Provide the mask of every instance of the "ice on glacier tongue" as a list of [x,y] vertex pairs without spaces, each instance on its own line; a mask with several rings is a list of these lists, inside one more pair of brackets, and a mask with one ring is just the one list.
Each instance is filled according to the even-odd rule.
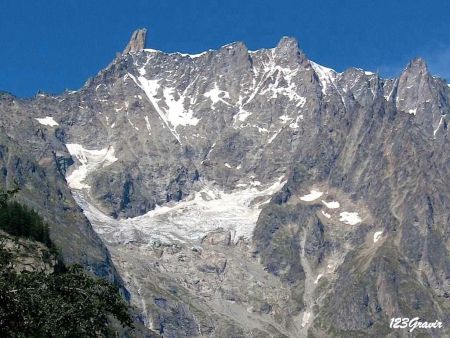
[[219,229],[230,230],[235,241],[242,237],[250,239],[260,213],[262,203],[254,203],[262,197],[270,196],[281,189],[285,183],[282,176],[272,184],[259,188],[254,187],[242,188],[229,192],[225,192],[204,181],[202,189],[182,201],[158,207],[144,215],[132,218],[117,220],[104,214],[90,202],[85,192],[79,191],[74,191],[74,196],[78,203],[83,209],[84,213],[104,240],[111,243],[125,243],[135,241],[150,244],[154,241],[170,242],[177,241],[198,240],[212,231]]

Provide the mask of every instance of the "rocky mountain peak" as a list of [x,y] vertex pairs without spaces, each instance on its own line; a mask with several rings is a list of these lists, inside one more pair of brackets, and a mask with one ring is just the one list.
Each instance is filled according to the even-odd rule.
[[410,61],[406,69],[408,70],[419,71],[423,74],[424,73],[428,71],[428,68],[425,60],[419,57],[417,57]]
[[248,49],[246,45],[242,42],[234,42],[223,46],[220,48],[220,52],[224,54],[239,55],[247,57],[248,55]]
[[425,60],[421,58],[417,57],[417,58],[412,59],[408,64],[402,73],[400,77],[400,80],[407,78],[412,79],[415,81],[420,77],[427,76],[431,76],[428,71],[428,68]]
[[138,29],[133,32],[129,42],[122,54],[124,55],[130,53],[130,52],[134,53],[142,50],[145,48],[147,32],[147,29],[143,28],[139,29]]
[[298,50],[298,41],[296,38],[287,36],[283,36],[280,40],[277,46],[277,49],[282,50]]
[[300,63],[307,60],[305,54],[300,50],[298,42],[296,38],[283,36],[275,49],[275,54],[279,57],[284,59],[288,61],[296,61]]

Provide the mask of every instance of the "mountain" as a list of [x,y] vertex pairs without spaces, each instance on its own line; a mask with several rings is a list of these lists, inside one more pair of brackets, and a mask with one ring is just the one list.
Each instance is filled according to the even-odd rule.
[[408,337],[415,333],[436,338],[450,335],[448,324],[442,329],[390,330],[390,318],[407,317],[449,323],[450,261],[450,155],[448,125],[450,117],[450,89],[446,81],[431,75],[423,59],[413,59],[397,79],[383,79],[377,74],[354,68],[339,73],[310,61],[293,38],[283,37],[275,48],[250,51],[241,41],[196,55],[163,52],[145,48],[146,30],[137,30],[124,51],[79,90],[55,96],[42,93],[27,101],[5,93],[0,97],[0,158],[3,186],[15,178],[23,188],[22,201],[42,211],[51,224],[63,224],[50,230],[66,261],[80,262],[94,273],[122,282],[130,293],[130,301],[142,311],[142,322],[165,337]]

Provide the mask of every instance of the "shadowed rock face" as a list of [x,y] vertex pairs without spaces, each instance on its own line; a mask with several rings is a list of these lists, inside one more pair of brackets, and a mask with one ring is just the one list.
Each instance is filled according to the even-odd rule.
[[[28,101],[4,94],[0,100],[3,183],[19,177],[24,188],[23,199],[46,211],[48,217],[68,226],[51,230],[54,237],[63,246],[67,259],[86,260],[111,269],[107,252],[81,212],[77,202],[111,252],[112,258],[147,326],[168,337],[195,336],[303,337],[407,335],[389,330],[390,317],[420,317],[424,320],[450,322],[448,302],[450,266],[449,250],[450,186],[448,130],[450,89],[445,81],[430,75],[423,60],[414,59],[397,79],[382,79],[378,75],[354,68],[338,73],[308,60],[295,39],[283,38],[275,48],[249,51],[243,43],[235,43],[197,55],[169,54],[144,48],[145,32],[136,31],[124,53],[77,91],[55,96],[41,94]],[[441,337],[449,333],[448,329],[419,331],[426,336]]]

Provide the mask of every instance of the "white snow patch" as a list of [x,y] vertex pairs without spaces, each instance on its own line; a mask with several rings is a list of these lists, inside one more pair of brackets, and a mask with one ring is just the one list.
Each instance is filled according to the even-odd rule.
[[181,143],[179,135],[176,131],[176,127],[179,125],[196,125],[200,119],[193,117],[193,113],[190,109],[185,113],[183,104],[184,100],[184,95],[178,95],[178,98],[175,98],[175,88],[163,88],[163,93],[167,109],[161,107],[159,104],[160,99],[156,97],[160,86],[158,80],[149,80],[140,75],[137,79],[132,75],[128,73],[129,76],[144,92],[165,124],[177,140]]
[[227,163],[223,164],[226,166],[224,167],[231,168],[233,167],[229,164]]
[[333,86],[336,78],[336,74],[337,74],[335,70],[320,65],[314,62],[310,61],[312,67],[316,73],[319,78],[320,84],[321,82],[322,90],[323,94],[326,94],[328,87]]
[[131,126],[138,131],[139,129],[139,128],[135,126],[129,118],[128,117],[128,121]]
[[45,118],[35,118],[39,123],[43,125],[54,126],[58,126],[59,124],[55,121],[53,117],[46,116]]
[[223,103],[230,104],[224,100],[223,98],[229,98],[229,93],[225,91],[219,89],[216,83],[215,82],[215,87],[202,95],[210,99],[213,103],[214,104],[218,103],[220,101],[225,102]]
[[283,129],[280,129],[271,136],[268,141],[268,144],[271,144],[273,141],[279,134],[282,130]]
[[380,239],[382,234],[383,234],[383,231],[378,231],[374,233],[373,238],[373,242],[375,243]]
[[285,114],[285,115],[280,116],[279,119],[284,123],[286,123],[292,120],[294,118],[292,118]]
[[[262,80],[256,88],[254,92],[246,103],[250,102],[258,92],[261,88],[261,86],[265,83],[264,79],[266,79],[271,76],[275,76],[275,82],[271,83],[263,90],[258,94],[263,95],[268,92],[272,94],[269,98],[275,99],[281,96],[287,97],[291,101],[297,102],[295,107],[301,107],[302,109],[306,102],[306,98],[301,96],[297,92],[298,87],[293,80],[293,77],[297,74],[298,70],[292,70],[288,68],[281,67],[277,65],[272,64],[267,68],[265,69],[266,73]],[[284,80],[289,85],[286,87],[280,84],[280,80]]]
[[195,192],[184,200],[177,203],[170,203],[164,206],[158,207],[144,215],[132,218],[118,220],[103,214],[100,210],[90,203],[86,193],[81,191],[74,191],[74,197],[96,230],[105,241],[115,243],[128,243],[135,240],[150,244],[156,240],[170,243],[174,241],[199,240],[208,233],[220,228],[231,231],[235,243],[240,237],[250,239],[261,210],[261,203],[254,203],[254,199],[272,195],[281,189],[286,182],[281,177],[270,185],[266,185],[264,189],[253,187],[235,190],[229,193],[224,192],[208,182],[203,182],[203,186],[200,191]]
[[[385,101],[389,101],[396,87],[396,85],[398,81],[398,79],[396,79],[393,84],[390,92],[387,96],[385,96],[383,97],[387,100]],[[398,98],[397,96],[396,101]]]
[[315,279],[314,284],[318,284],[319,280],[323,277],[323,274],[319,274],[316,278],[316,281]]
[[322,192],[315,190],[311,190],[310,194],[305,195],[299,198],[303,201],[307,201],[307,202],[316,200],[317,199],[323,195],[323,192]]
[[266,128],[263,128],[256,125],[253,125],[250,127],[257,128],[259,133],[267,133],[270,131]]
[[442,124],[443,120],[444,119],[446,115],[441,115],[440,120],[437,127],[433,132],[433,135],[434,137]]
[[177,54],[184,57],[188,57],[194,59],[202,56],[207,54],[210,51],[205,51],[200,53],[194,54],[193,54],[182,53],[178,52],[172,54]]
[[331,218],[331,215],[325,212],[326,211],[321,211],[324,216],[329,219]]
[[299,127],[299,120],[303,120],[304,119],[303,115],[299,115],[296,119],[295,122],[289,124],[289,127],[293,129],[298,129]]
[[335,201],[327,202],[323,200],[322,201],[322,202],[327,208],[332,209],[336,209],[340,207],[340,206],[339,202]]
[[242,122],[244,122],[252,113],[242,108],[240,108],[239,112],[233,117],[234,121],[238,120]]
[[107,166],[118,160],[114,155],[114,147],[110,146],[100,150],[91,150],[85,149],[81,144],[65,144],[70,154],[76,158],[81,163],[70,175],[66,176],[66,179],[70,188],[79,190],[82,189],[88,189],[91,187],[84,182],[90,173],[101,167]]
[[193,117],[193,111],[188,109],[187,111],[184,107],[185,96],[179,95],[174,88],[164,88],[163,93],[165,102],[168,107],[166,111],[166,115],[167,119],[172,125],[175,128],[180,125],[184,126],[189,125],[195,125],[199,122],[198,118]]
[[310,319],[311,313],[307,311],[305,311],[303,315],[301,326],[304,327],[308,324]]
[[418,108],[413,108],[415,109],[409,109],[408,112],[409,114],[416,115],[417,109]]
[[357,212],[341,212],[340,215],[340,221],[350,225],[354,225],[360,223],[362,220],[359,216]]
[[151,126],[149,121],[148,116],[145,116],[144,118],[146,123],[146,127],[149,133],[150,136],[151,134]]
[[210,49],[211,50],[206,51],[196,54],[181,53],[181,52],[168,53],[158,50],[145,48],[144,51],[148,53],[158,53],[168,55],[178,55],[184,57],[188,57],[192,59],[194,59],[202,56],[208,54],[208,53],[214,51]]

